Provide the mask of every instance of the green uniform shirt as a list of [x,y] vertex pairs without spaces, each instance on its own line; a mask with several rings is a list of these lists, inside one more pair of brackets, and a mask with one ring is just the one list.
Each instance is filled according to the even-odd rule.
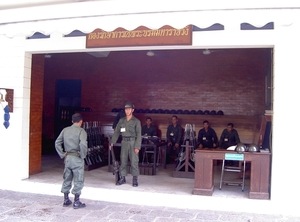
[[65,154],[63,150],[62,145],[63,144],[65,151],[71,153],[76,153],[80,150],[80,156],[83,160],[86,157],[87,153],[87,134],[85,130],[75,124],[72,124],[74,125],[64,128],[58,137],[55,142],[55,147],[60,157],[60,158],[64,158]]
[[116,143],[117,139],[121,133],[122,137],[131,137],[135,138],[135,141],[134,148],[136,148],[140,149],[141,147],[141,126],[140,119],[139,121],[136,117],[132,116],[132,117],[128,122],[126,118],[126,117],[121,118],[118,123],[114,132],[111,143]]

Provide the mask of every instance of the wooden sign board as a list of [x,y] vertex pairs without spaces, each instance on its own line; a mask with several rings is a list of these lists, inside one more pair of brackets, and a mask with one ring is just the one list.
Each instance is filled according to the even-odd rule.
[[[13,112],[13,104],[14,90],[12,89],[7,89],[3,88],[5,91],[6,89],[6,94],[4,100],[5,98],[5,100],[8,104],[9,108],[9,112]],[[0,100],[1,102],[1,98]]]
[[96,29],[91,33],[87,34],[86,39],[86,48],[112,47],[138,46],[147,46],[170,45],[192,45],[192,27],[193,26],[189,25],[181,29],[176,29],[170,26],[166,25],[157,30],[153,30],[148,28],[144,26],[141,26],[134,30],[130,31],[126,30],[122,28],[117,28],[116,30],[109,32],[104,31],[100,29]]

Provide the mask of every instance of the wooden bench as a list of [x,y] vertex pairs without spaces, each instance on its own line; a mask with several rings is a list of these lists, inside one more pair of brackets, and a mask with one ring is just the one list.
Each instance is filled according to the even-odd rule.
[[[234,128],[238,131],[241,142],[246,143],[254,143],[258,144],[261,139],[261,127],[264,116],[250,116],[216,115],[202,115],[180,114],[176,114],[179,119],[179,123],[184,129],[186,124],[195,124],[196,136],[198,135],[198,131],[203,127],[203,121],[208,120],[212,128],[216,131],[218,138],[220,138],[222,131],[226,128],[228,123],[231,122],[234,124]],[[145,120],[147,116],[151,117],[153,120],[153,125],[157,126],[158,132],[158,136],[165,140],[167,128],[171,123],[172,114],[145,113],[135,113],[134,115],[140,120],[142,125],[145,125]],[[82,114],[85,121],[100,121],[101,123],[102,133],[112,135],[113,133],[112,124],[117,114],[116,112],[83,112]]]

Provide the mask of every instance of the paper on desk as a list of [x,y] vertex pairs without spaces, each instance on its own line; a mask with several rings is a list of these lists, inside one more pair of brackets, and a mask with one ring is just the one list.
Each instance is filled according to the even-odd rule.
[[236,147],[236,145],[232,146],[231,146],[226,149],[228,150],[233,150],[234,151]]

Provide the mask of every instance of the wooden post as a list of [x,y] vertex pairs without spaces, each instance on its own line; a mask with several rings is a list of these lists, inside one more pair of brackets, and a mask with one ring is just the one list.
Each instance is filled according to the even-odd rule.
[[[174,178],[175,177],[184,178],[194,178],[194,174],[195,168],[191,165],[190,161],[191,147],[189,144],[189,141],[187,140],[185,145],[182,145],[182,147],[185,147],[185,160],[183,164],[179,163],[180,165],[176,167],[173,173]],[[189,171],[189,167],[194,171],[191,172]],[[179,171],[183,168],[184,166],[184,171]]]

